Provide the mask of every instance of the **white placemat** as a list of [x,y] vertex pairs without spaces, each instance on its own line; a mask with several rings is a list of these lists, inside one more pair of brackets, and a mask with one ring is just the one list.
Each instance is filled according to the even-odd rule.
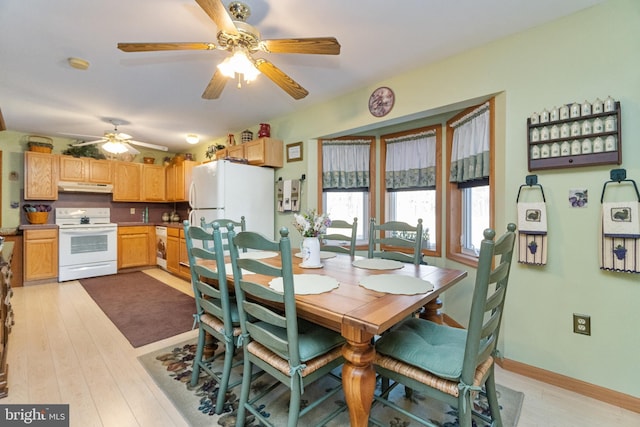
[[[233,277],[233,268],[231,263],[226,263],[225,266],[225,272],[227,277]],[[256,274],[253,272],[245,269],[241,269],[241,272],[243,276],[250,274]]]
[[369,269],[376,270],[390,270],[402,268],[404,267],[404,263],[395,260],[391,260],[376,258],[367,258],[363,259],[360,259],[353,261],[352,265],[359,268]]
[[[328,259],[336,257],[336,254],[331,252],[325,251],[320,251],[320,259]],[[299,258],[303,258],[302,253],[300,252],[298,252],[293,255]]]
[[278,256],[278,252],[268,251],[251,251],[247,252],[240,252],[239,254],[239,258],[244,259],[259,259],[272,258]]
[[[332,277],[314,274],[296,274],[293,276],[294,280],[295,295],[301,295],[318,294],[330,291],[333,289],[338,288],[339,284],[337,280]],[[280,277],[270,280],[269,284],[270,288],[279,292],[283,292],[283,279]]]
[[360,285],[368,289],[380,292],[395,294],[402,294],[411,295],[425,293],[429,292],[433,290],[433,284],[429,282],[415,277],[389,274],[380,274],[363,277],[360,281]]

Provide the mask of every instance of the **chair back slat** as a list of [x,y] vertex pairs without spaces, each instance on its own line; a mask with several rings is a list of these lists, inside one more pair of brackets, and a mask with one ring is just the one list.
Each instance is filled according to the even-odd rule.
[[[300,364],[300,356],[298,344],[298,324],[293,281],[293,269],[291,247],[288,230],[284,227],[280,229],[280,241],[272,241],[262,234],[248,231],[236,233],[233,226],[229,224],[228,229],[229,250],[233,272],[236,295],[243,334],[248,334],[251,340],[256,341],[287,359],[292,367]],[[241,249],[253,250],[274,251],[279,253],[281,258],[281,268],[277,268],[259,260],[238,258]],[[283,284],[283,292],[277,292],[266,286],[251,280],[258,274],[282,278]],[[273,301],[281,303],[281,311],[255,302],[259,299]],[[278,340],[274,338],[273,328],[281,328],[281,336]],[[257,318],[259,322],[248,322],[249,316]],[[256,274],[243,274],[243,269]],[[214,226],[214,235],[220,232]]]
[[[197,314],[201,315],[206,313],[216,317],[224,324],[224,332],[219,332],[220,338],[232,333],[234,325],[232,319],[232,300],[229,294],[224,261],[224,254],[220,251],[215,251],[215,236],[200,227],[193,226],[185,219],[183,226],[191,275],[191,279]],[[207,278],[216,284],[215,285],[205,282]],[[216,271],[212,267],[214,260]]]
[[[223,250],[226,251],[228,250],[227,237],[226,228],[228,224],[232,224],[234,227],[238,228],[242,231],[246,231],[246,221],[244,216],[242,216],[239,222],[231,219],[217,219],[213,221],[207,222],[204,217],[201,217],[200,222],[200,227],[207,232],[212,233],[213,231],[213,223],[216,222],[222,227],[222,234],[221,236],[223,244]],[[213,249],[212,243],[207,243],[204,248]]]
[[374,217],[370,219],[369,233],[368,258],[372,258],[376,257],[404,262],[412,263],[417,265],[423,263],[422,253],[423,231],[423,226],[422,219],[418,219],[417,225],[413,226],[407,223],[399,221],[391,221],[381,224],[376,224]]
[[515,224],[508,224],[507,232],[495,242],[495,231],[486,228],[480,250],[470,317],[469,322],[461,380],[468,384],[472,383],[476,367],[494,353],[497,342],[503,311],[515,239]]
[[[323,235],[321,238],[321,250],[332,252],[350,254],[352,257],[355,253],[356,248],[357,226],[357,217],[354,217],[353,222],[349,223],[346,221],[337,219],[331,221],[331,225],[327,228],[333,232]],[[350,230],[350,234],[342,233],[338,231],[342,229]]]

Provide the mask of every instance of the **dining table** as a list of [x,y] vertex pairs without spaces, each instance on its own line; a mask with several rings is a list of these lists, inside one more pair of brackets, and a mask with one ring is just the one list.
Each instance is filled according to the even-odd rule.
[[[351,426],[367,426],[375,389],[376,378],[374,366],[375,352],[373,339],[411,315],[421,312],[422,317],[441,323],[439,295],[466,277],[468,272],[462,270],[443,268],[430,265],[417,265],[406,263],[399,263],[391,268],[363,267],[357,265],[371,261],[365,257],[323,252],[320,266],[305,268],[301,266],[302,258],[293,254],[293,271],[296,290],[296,308],[299,317],[340,333],[346,341],[342,349],[345,362],[342,369],[342,382]],[[315,293],[299,294],[297,289],[298,275],[327,276],[335,280],[335,287]],[[414,281],[426,286],[427,291],[415,290],[408,292],[402,289],[396,290],[406,281]],[[280,255],[272,252],[272,256],[260,260],[266,263],[281,266]],[[268,286],[273,277],[256,275],[252,281]],[[373,290],[371,286],[362,286],[372,280],[383,283],[386,288]]]

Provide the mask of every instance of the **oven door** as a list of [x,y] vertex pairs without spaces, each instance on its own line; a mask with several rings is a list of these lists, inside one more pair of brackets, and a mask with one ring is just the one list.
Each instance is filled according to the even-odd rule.
[[59,228],[59,281],[110,274],[115,274],[117,270],[117,226],[106,226],[102,227],[83,227]]

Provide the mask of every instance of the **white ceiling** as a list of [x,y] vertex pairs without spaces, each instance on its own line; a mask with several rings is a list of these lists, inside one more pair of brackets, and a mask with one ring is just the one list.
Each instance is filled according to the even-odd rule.
[[[309,91],[307,98],[296,101],[264,76],[239,90],[230,81],[217,101],[200,98],[218,63],[227,56],[224,51],[184,51],[125,53],[116,48],[117,42],[216,42],[217,27],[194,0],[0,0],[0,106],[8,130],[51,136],[76,135],[99,136],[113,127],[108,121],[115,119],[125,123],[118,128],[136,140],[167,145],[175,152],[187,151],[186,134],[197,133],[203,141],[247,128],[276,117],[378,82],[397,74],[589,7],[604,0],[360,0],[245,0],[252,10],[248,22],[260,30],[263,39],[335,36],[341,45],[340,56],[285,54],[255,54],[268,59]],[[69,67],[68,57],[80,57],[90,62],[89,70],[82,71]]]

